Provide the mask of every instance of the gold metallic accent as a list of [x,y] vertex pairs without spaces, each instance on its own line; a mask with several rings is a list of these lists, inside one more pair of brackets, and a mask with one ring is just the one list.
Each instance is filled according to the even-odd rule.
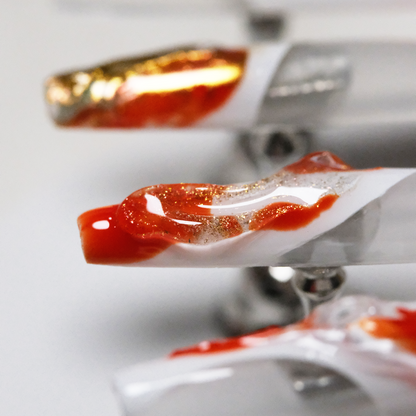
[[46,100],[52,110],[52,116],[57,123],[63,125],[77,125],[105,127],[143,127],[147,125],[188,125],[219,107],[227,100],[242,77],[247,54],[242,50],[204,49],[182,49],[149,56],[116,61],[98,67],[67,73],[49,78],[46,82]]

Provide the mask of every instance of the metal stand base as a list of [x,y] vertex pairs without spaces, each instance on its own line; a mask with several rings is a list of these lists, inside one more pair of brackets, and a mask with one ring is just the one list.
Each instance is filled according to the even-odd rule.
[[338,267],[333,267],[329,268],[308,268],[298,269],[298,273],[295,274],[292,282],[294,289],[299,296],[302,302],[304,308],[305,316],[309,315],[313,309],[321,304],[334,299],[339,295],[345,281],[346,275],[342,268]]
[[267,14],[250,11],[248,14],[248,25],[250,36],[253,41],[259,41],[276,40],[281,37],[283,32],[285,28],[286,20],[282,14],[272,13]]
[[217,316],[226,336],[233,336],[251,332],[273,325],[284,326],[297,322],[307,315],[318,305],[333,299],[339,295],[345,279],[345,274],[341,268],[319,268],[295,269],[288,267],[258,267],[245,269],[235,293],[227,298],[218,310]]
[[265,327],[273,325],[285,326],[301,319],[304,313],[301,302],[289,280],[298,272],[289,267],[258,267],[243,269],[243,275],[235,292],[225,300],[218,310],[218,317],[225,334],[232,336],[252,332]]
[[298,160],[310,151],[310,146],[312,139],[312,135],[306,131],[287,128],[271,125],[264,125],[255,127],[249,131],[240,134],[238,145],[243,152],[247,160],[255,169],[258,175],[262,176],[267,176],[278,171],[285,166]]

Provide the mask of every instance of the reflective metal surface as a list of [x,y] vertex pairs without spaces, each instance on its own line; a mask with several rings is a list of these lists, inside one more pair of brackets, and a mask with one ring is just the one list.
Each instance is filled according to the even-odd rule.
[[270,40],[276,40],[283,34],[286,24],[284,16],[280,12],[274,13],[257,13],[251,9],[248,13],[247,22],[250,37],[254,42]]
[[325,45],[300,44],[292,46],[285,59],[277,70],[259,114],[259,123],[289,125],[299,128],[315,129],[322,125],[330,127],[363,126],[383,124],[414,122],[416,111],[416,86],[414,74],[416,73],[416,46],[411,43],[382,43],[363,42],[359,43],[329,43]]
[[307,316],[311,313],[313,309],[319,305],[332,300],[339,296],[342,288],[345,282],[345,273],[342,269],[337,267],[329,268],[320,268],[306,268],[298,269],[292,280],[293,287],[300,298],[304,307],[305,316]]
[[354,70],[349,56],[342,46],[328,44],[326,45],[293,45],[277,70],[270,84],[262,106],[259,112],[258,124],[274,124],[292,126],[299,129],[315,127],[320,124],[326,122],[330,116],[329,112],[337,101],[343,99],[342,95],[350,86],[350,79]]
[[237,181],[237,175],[241,175],[240,180],[246,179],[250,169],[254,171],[253,177],[258,176],[263,177],[294,162],[302,157],[310,151],[312,139],[311,135],[307,132],[289,128],[284,128],[273,125],[261,125],[239,135],[236,152],[242,154],[238,160],[235,154],[231,156],[232,160],[236,160],[224,174],[227,178],[229,177],[233,178]]

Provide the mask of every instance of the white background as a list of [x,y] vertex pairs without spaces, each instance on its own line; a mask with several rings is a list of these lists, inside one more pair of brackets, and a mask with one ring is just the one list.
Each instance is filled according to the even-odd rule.
[[[48,118],[43,101],[42,83],[47,76],[57,71],[169,46],[197,43],[242,44],[248,39],[242,17],[204,13],[194,16],[179,12],[174,17],[167,14],[158,17],[135,13],[133,9],[107,11],[100,9],[78,12],[50,1],[16,0],[3,2],[0,13],[0,81],[1,85],[0,218],[1,275],[0,300],[0,414],[17,416],[108,416],[121,414],[111,390],[111,376],[116,370],[134,363],[167,354],[170,350],[220,335],[211,317],[215,305],[234,287],[238,270],[130,269],[85,265],[80,247],[76,219],[83,211],[103,205],[118,203],[134,190],[153,183],[207,180],[226,161],[233,144],[232,135],[222,132],[102,132],[58,130]],[[297,40],[393,39],[416,40],[416,12],[403,9],[383,11],[379,10],[326,15],[322,12],[313,14],[295,14],[287,30],[287,37]],[[349,268],[348,291],[362,291],[393,299],[416,299],[416,267],[411,265]]]

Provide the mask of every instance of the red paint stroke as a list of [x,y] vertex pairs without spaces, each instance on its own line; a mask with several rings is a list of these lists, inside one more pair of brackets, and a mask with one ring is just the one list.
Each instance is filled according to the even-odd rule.
[[194,346],[174,351],[170,354],[170,358],[174,358],[191,355],[200,355],[220,353],[228,352],[247,348],[254,345],[258,345],[262,343],[267,343],[268,338],[282,334],[286,329],[275,326],[273,326],[263,330],[247,335],[220,340],[204,341]]
[[273,203],[258,211],[254,216],[250,224],[250,230],[257,231],[262,230],[293,231],[305,227],[319,217],[321,213],[330,209],[338,198],[338,195],[326,195],[318,200],[316,204],[309,206],[305,206],[297,204],[281,202]]
[[179,349],[171,353],[169,357],[173,358],[196,355],[205,355],[229,352],[248,348],[259,345],[266,345],[269,341],[269,340],[287,332],[294,331],[304,331],[313,328],[313,314],[296,324],[285,327],[271,326],[261,330],[245,335],[238,337],[234,337],[220,340],[204,341],[194,346],[182,349]]
[[407,309],[402,307],[398,307],[397,311],[399,315],[397,318],[370,317],[360,320],[359,325],[365,332],[376,338],[386,338],[392,340],[401,347],[413,353],[416,353],[416,311]]

